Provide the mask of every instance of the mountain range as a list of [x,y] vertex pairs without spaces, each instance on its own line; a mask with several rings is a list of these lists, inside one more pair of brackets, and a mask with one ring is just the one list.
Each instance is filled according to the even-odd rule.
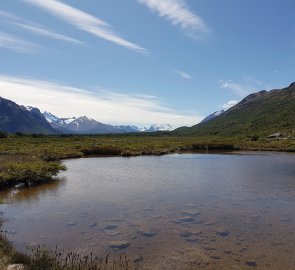
[[269,91],[264,90],[256,93],[250,94],[234,106],[227,110],[198,124],[191,127],[185,127],[179,128],[174,131],[175,134],[205,136],[217,136],[228,137],[232,136],[241,137],[264,137],[274,133],[281,133],[287,136],[294,136],[295,132],[295,83],[293,83],[289,86],[282,89],[276,89]]
[[[203,119],[200,123],[191,127],[184,127],[174,130],[171,134],[178,135],[211,136],[231,137],[229,136],[244,137],[252,137],[267,136],[273,133],[280,133],[292,136],[295,136],[295,82],[283,89],[276,89],[269,91],[264,90],[247,96],[240,102],[226,111],[217,111]],[[131,125],[123,125],[117,126],[104,124],[85,116],[80,117],[60,118],[46,111],[40,111],[38,108],[21,106],[9,100],[0,97],[0,130],[12,133],[18,132],[29,133],[56,134],[91,134],[114,133],[140,132],[170,131],[174,129],[169,124],[161,125],[152,125],[147,128],[141,128]]]
[[149,132],[173,130],[172,126],[168,124],[156,124],[152,125],[148,128],[141,128],[131,125],[123,125],[117,126],[101,123],[86,116],[66,118],[60,118],[47,111],[42,111],[37,108],[19,105],[12,101],[0,97],[0,130],[12,133],[18,132],[27,133],[54,134],[98,134],[115,133],[138,132]]

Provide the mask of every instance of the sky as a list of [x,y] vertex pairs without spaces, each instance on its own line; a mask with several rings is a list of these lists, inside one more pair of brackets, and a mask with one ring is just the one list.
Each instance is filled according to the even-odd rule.
[[293,12],[295,8],[295,0],[266,0],[248,1],[226,0],[95,0],[0,0],[0,96],[14,101],[19,104],[34,106],[52,113],[60,117],[68,117],[85,115],[106,124],[132,124],[140,126],[168,123],[175,127],[184,126],[192,126],[214,111],[229,108],[249,94],[258,91],[285,87],[295,80],[295,22]]

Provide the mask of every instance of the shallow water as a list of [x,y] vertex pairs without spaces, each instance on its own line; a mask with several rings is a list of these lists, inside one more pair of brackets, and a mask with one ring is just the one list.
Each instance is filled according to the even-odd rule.
[[125,158],[117,157],[77,159],[64,161],[69,170],[60,174],[58,181],[36,187],[20,189],[13,189],[0,192],[0,196],[8,203],[0,206],[6,220],[5,227],[9,231],[8,237],[19,250],[26,250],[27,245],[45,244],[52,246],[58,243],[61,248],[82,253],[93,251],[101,256],[111,253],[123,253],[140,264],[143,269],[285,269],[295,269],[295,155],[279,153],[240,153],[236,154],[190,154]]

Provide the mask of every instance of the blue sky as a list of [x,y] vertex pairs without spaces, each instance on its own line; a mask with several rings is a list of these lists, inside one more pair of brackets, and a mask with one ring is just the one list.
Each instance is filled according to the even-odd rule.
[[21,104],[35,106],[63,117],[86,115],[104,123],[119,124],[134,124],[142,126],[154,123],[170,123],[175,127],[185,125],[193,125],[212,112],[235,103],[250,93],[264,89],[280,88],[288,85],[295,80],[295,24],[293,13],[295,2],[291,0],[261,0],[257,1],[215,0],[85,0],[2,0],[0,4],[0,96],[11,99]]

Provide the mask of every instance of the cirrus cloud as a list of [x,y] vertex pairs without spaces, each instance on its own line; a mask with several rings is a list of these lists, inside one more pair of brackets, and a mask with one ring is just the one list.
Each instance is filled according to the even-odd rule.
[[137,0],[137,2],[146,6],[154,12],[158,13],[159,16],[162,17],[171,22],[172,26],[173,25],[181,26],[179,27],[184,30],[192,36],[199,39],[200,34],[209,33],[211,30],[207,25],[202,18],[191,11],[185,1],[186,0]]
[[175,127],[193,125],[200,121],[203,117],[195,113],[187,113],[179,112],[162,103],[158,97],[138,94],[127,94],[100,88],[90,89],[79,88],[70,86],[63,83],[12,76],[0,75],[0,96],[14,101],[19,104],[33,106],[50,112],[61,117],[68,117],[86,115],[98,121],[111,124],[132,124],[140,126],[145,126],[153,123],[157,124],[168,123]]
[[40,0],[22,0],[25,2],[40,8],[48,12],[54,16],[75,27],[81,30],[89,33],[93,35],[114,43],[120,46],[139,52],[143,53],[147,53],[147,50],[139,45],[129,41],[121,37],[113,31],[110,25],[102,20],[92,15],[71,6],[60,2],[56,0],[46,0],[48,1]]

